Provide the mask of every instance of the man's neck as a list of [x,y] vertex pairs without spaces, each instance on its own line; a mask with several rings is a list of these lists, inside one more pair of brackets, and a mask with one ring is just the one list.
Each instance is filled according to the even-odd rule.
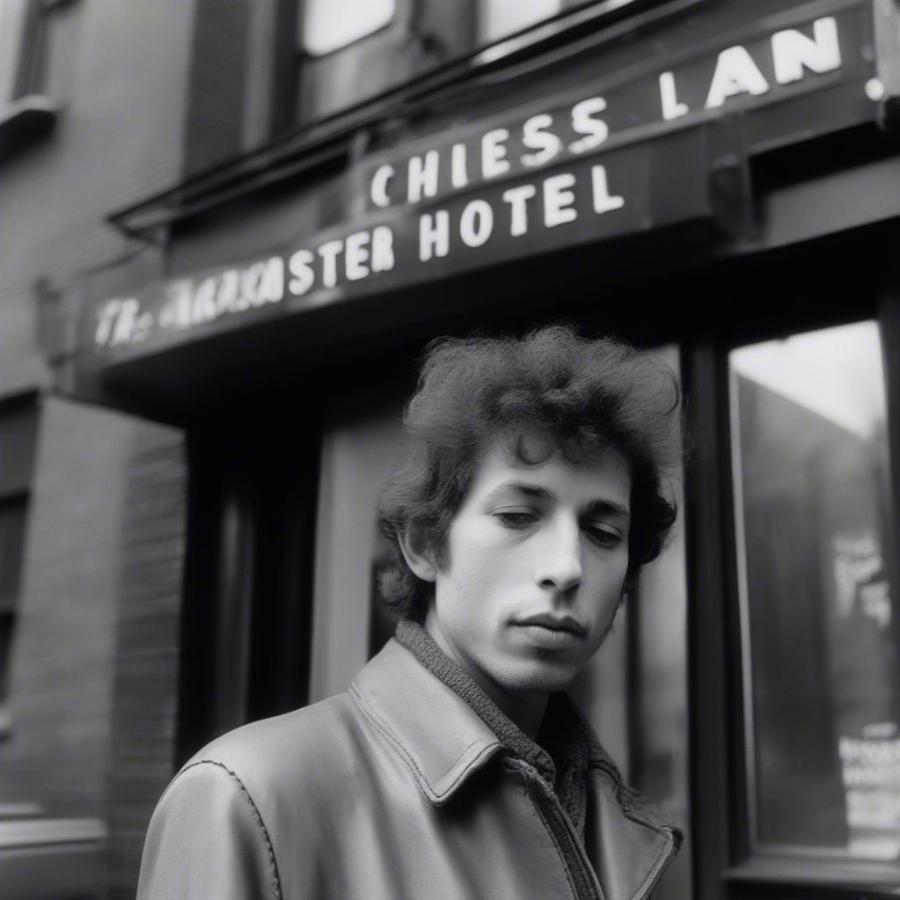
[[505,690],[464,658],[454,647],[442,632],[432,608],[426,617],[424,625],[426,630],[441,650],[464,670],[508,718],[532,740],[535,740],[545,713],[548,697],[547,693],[535,692],[512,693]]

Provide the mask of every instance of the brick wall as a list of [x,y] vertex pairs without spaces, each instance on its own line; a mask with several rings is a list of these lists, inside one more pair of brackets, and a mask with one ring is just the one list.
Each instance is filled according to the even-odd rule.
[[186,517],[186,465],[183,440],[177,431],[145,427],[138,432],[130,465],[122,534],[121,572],[114,672],[111,759],[108,800],[110,900],[134,898],[144,834],[153,806],[173,773],[177,698],[179,631]]
[[109,755],[116,606],[118,594],[116,561],[120,551],[126,463],[137,425],[124,417],[50,398],[44,400],[26,536],[25,560],[9,676],[10,736],[0,744],[0,803],[37,802],[47,816],[102,817],[105,811],[105,779]]
[[0,804],[37,804],[43,817],[95,817],[106,821],[109,831],[108,869],[111,898],[133,897],[144,833],[152,807],[172,773],[178,673],[178,638],[184,544],[186,471],[181,433],[130,418],[49,398],[44,402],[30,512],[24,576],[10,674],[11,731],[0,745]]

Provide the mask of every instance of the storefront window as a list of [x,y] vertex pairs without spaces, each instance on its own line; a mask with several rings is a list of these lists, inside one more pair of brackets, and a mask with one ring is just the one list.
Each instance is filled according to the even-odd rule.
[[731,353],[732,431],[745,671],[747,776],[753,833],[757,850],[826,854],[886,862],[900,860],[900,677],[895,516],[891,494],[882,354],[877,324],[866,321],[740,348]]

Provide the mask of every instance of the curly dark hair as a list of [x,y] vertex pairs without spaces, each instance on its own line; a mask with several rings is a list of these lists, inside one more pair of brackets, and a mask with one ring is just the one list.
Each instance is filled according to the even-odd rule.
[[666,365],[620,341],[608,338],[591,340],[579,336],[570,324],[556,324],[531,332],[523,338],[501,337],[440,338],[428,344],[417,388],[403,415],[408,436],[403,463],[383,489],[379,505],[379,524],[392,545],[393,561],[381,578],[382,593],[390,606],[402,617],[423,621],[435,586],[418,578],[406,565],[397,537],[413,524],[422,530],[439,566],[446,564],[446,536],[473,480],[480,454],[499,439],[508,443],[510,452],[524,465],[543,461],[527,458],[523,433],[536,431],[547,436],[550,453],[560,452],[567,461],[578,464],[597,461],[609,447],[621,453],[631,467],[631,520],[626,590],[632,587],[640,567],[658,556],[676,516],[675,506],[661,494],[662,471],[677,460],[677,433],[680,393],[675,376]]

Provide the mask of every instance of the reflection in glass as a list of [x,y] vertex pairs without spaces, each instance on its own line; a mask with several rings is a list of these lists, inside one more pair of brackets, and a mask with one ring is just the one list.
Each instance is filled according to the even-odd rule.
[[828,329],[737,349],[730,357],[735,488],[745,648],[745,691],[748,697],[748,782],[757,843],[882,860],[900,859],[900,697],[894,517],[890,489],[884,384],[877,324],[868,322]]

